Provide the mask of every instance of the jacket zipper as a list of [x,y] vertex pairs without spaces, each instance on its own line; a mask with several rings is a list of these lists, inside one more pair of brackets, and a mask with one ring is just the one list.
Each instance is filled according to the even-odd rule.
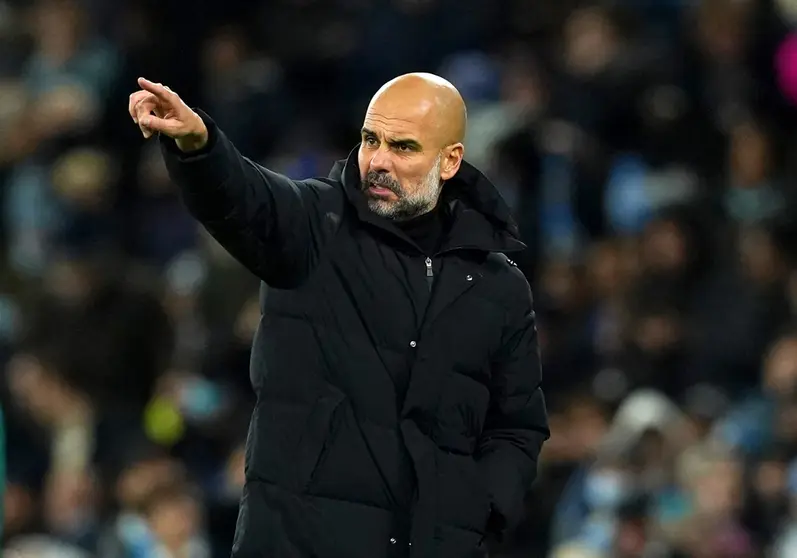
[[433,285],[434,279],[434,275],[431,258],[427,257],[425,261],[426,269],[426,275],[428,286],[431,293]]

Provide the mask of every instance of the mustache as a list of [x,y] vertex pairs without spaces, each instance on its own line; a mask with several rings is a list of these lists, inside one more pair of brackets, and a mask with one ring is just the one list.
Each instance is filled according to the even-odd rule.
[[396,180],[388,174],[383,173],[379,173],[375,171],[369,171],[362,183],[362,189],[366,191],[371,184],[387,189],[397,195],[401,195],[401,187],[398,181]]

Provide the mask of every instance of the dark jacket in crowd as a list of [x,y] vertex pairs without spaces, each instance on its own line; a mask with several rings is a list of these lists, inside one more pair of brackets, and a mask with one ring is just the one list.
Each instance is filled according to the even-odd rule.
[[371,212],[361,192],[356,150],[333,168],[329,178],[294,181],[264,168],[242,156],[205,114],[211,140],[202,152],[183,156],[170,139],[160,141],[171,177],[181,188],[189,210],[229,252],[264,282],[261,322],[253,344],[250,375],[257,397],[247,444],[246,485],[237,526],[233,558],[374,558],[387,557],[462,558],[482,556],[487,536],[498,536],[520,518],[525,494],[534,480],[539,452],[548,433],[531,291],[523,275],[505,254],[524,248],[507,208],[490,181],[467,163],[444,187],[442,206],[450,226],[439,252],[427,255],[391,222]]

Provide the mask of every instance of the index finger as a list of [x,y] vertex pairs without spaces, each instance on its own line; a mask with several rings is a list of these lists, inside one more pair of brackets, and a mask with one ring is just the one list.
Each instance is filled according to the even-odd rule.
[[155,95],[160,99],[169,103],[173,102],[174,98],[177,95],[161,84],[152,82],[142,77],[138,78],[138,83],[141,88]]

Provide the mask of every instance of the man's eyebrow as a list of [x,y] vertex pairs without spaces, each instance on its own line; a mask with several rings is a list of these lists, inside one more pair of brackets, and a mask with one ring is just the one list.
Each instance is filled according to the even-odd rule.
[[422,146],[417,140],[406,138],[407,139],[397,138],[388,140],[389,145],[399,145],[408,147],[417,150],[421,150]]
[[[392,138],[386,141],[388,144],[394,146],[405,146],[415,150],[422,151],[422,146],[420,142],[414,139],[408,138]],[[361,128],[361,136],[370,136],[377,137],[377,134],[373,131],[366,127]]]

